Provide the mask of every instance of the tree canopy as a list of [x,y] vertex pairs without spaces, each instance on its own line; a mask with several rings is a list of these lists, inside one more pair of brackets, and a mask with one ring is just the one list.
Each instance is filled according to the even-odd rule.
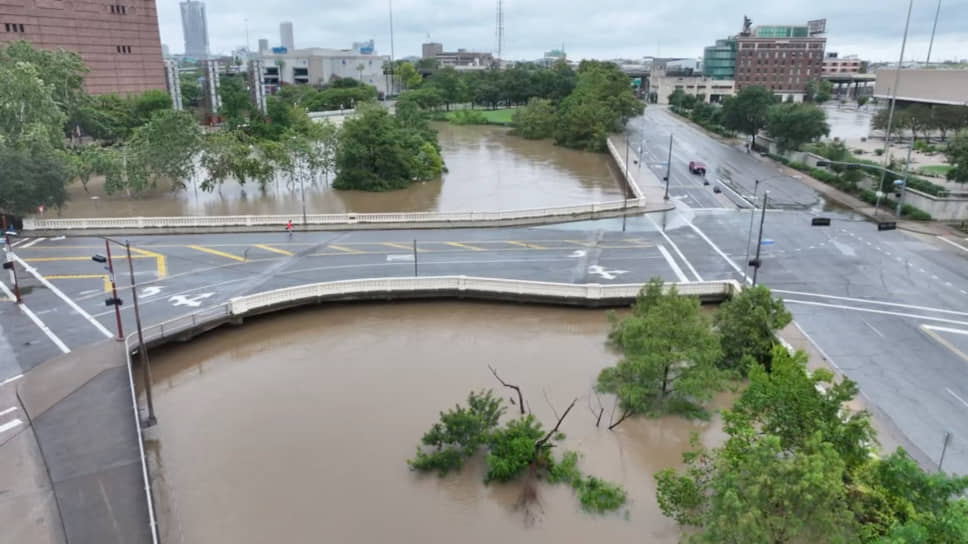
[[785,103],[770,106],[767,112],[766,128],[769,135],[774,138],[779,148],[784,151],[789,150],[798,150],[800,146],[829,134],[830,128],[823,110],[815,106],[808,104]]
[[749,362],[755,362],[769,369],[774,348],[777,344],[776,333],[792,321],[792,315],[788,312],[781,299],[774,299],[769,289],[763,285],[747,287],[722,304],[714,315],[714,322],[719,332],[723,356],[721,366],[747,374]]
[[776,102],[776,98],[770,90],[760,86],[749,86],[740,90],[735,97],[727,97],[723,102],[723,123],[725,127],[731,130],[747,134],[752,137],[752,144],[755,145],[755,138],[757,133],[766,126],[769,107]]
[[968,129],[961,131],[950,141],[945,150],[948,163],[954,167],[946,173],[947,178],[953,181],[964,183],[968,182]]
[[631,80],[612,63],[595,61],[583,61],[579,66],[576,86],[572,92],[559,103],[554,136],[556,143],[563,146],[594,151],[605,151],[607,135],[622,128],[630,118],[642,113],[644,106],[636,97],[631,86]]

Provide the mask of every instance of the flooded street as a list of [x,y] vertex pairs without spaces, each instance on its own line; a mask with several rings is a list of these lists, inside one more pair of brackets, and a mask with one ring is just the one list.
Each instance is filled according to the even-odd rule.
[[[317,185],[306,184],[307,213],[462,211],[478,210],[487,211],[574,205],[622,198],[619,174],[607,155],[570,150],[554,146],[550,140],[532,141],[510,135],[508,129],[491,126],[458,126],[435,122],[447,170],[441,180],[416,183],[403,190],[381,193],[332,190],[322,177]],[[69,186],[69,202],[61,211],[61,217],[158,216],[197,215],[301,214],[300,186],[291,186],[282,177],[267,186],[264,194],[254,182],[243,186],[231,180],[225,182],[221,190],[208,193],[194,187],[201,179],[186,182],[186,189],[172,193],[163,188],[135,199],[120,195],[106,196],[101,178],[90,181],[87,194],[79,182]],[[47,214],[55,217],[56,210]]]
[[[600,369],[618,358],[604,343],[607,327],[604,311],[458,302],[415,302],[324,306],[248,321],[244,327],[219,331],[184,345],[172,345],[153,354],[154,398],[159,421],[146,435],[163,542],[386,542],[473,543],[520,542],[554,543],[591,541],[673,543],[679,538],[675,523],[663,517],[655,504],[654,472],[678,464],[693,429],[703,432],[706,442],[721,440],[717,421],[690,423],[675,417],[627,420],[613,432],[604,429],[612,405],[606,397],[602,429],[594,426],[598,400],[590,392]],[[575,396],[580,399],[560,429],[568,436],[556,450],[575,449],[584,454],[578,465],[584,472],[623,484],[629,495],[628,513],[595,516],[583,513],[570,487],[540,483],[538,517],[530,527],[515,506],[521,484],[483,485],[483,460],[476,458],[459,473],[444,478],[410,472],[405,462],[440,411],[464,402],[469,391],[492,387],[500,396],[509,397],[487,370],[490,363],[504,379],[521,386],[532,412],[549,428],[555,419],[547,397],[560,413]],[[729,397],[720,395],[716,405],[723,406]],[[517,408],[507,404],[509,418]]]

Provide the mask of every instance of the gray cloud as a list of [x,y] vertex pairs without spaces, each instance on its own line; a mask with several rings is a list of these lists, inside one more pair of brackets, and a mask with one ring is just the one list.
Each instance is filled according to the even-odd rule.
[[[885,3],[818,0],[791,5],[779,2],[708,0],[697,2],[666,0],[653,1],[601,0],[590,2],[571,0],[505,0],[505,54],[510,59],[532,59],[563,44],[571,58],[640,57],[646,55],[700,57],[704,46],[739,31],[744,13],[757,24],[798,24],[814,18],[827,18],[828,50],[875,60],[897,60],[908,3],[898,0]],[[259,38],[268,38],[271,45],[279,42],[278,24],[282,21],[294,21],[296,47],[348,48],[352,42],[373,38],[380,53],[390,53],[387,0],[347,0],[266,2],[257,0],[208,0],[206,4],[211,45],[214,52],[227,52],[246,43],[245,23],[247,19],[250,46],[254,48]],[[420,44],[428,38],[444,43],[446,49],[495,50],[496,0],[397,0],[393,2],[395,56],[420,55]],[[932,57],[936,60],[968,58],[968,0],[944,0]],[[914,4],[906,59],[924,59],[937,3],[932,0],[919,0]],[[158,4],[162,39],[175,53],[184,49],[177,1]]]

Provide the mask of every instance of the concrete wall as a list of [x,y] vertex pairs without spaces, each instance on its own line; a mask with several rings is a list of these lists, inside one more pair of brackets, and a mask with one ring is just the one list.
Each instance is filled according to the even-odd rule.
[[[898,100],[929,103],[955,105],[968,105],[968,70],[948,70],[904,69],[901,73],[898,81],[896,93]],[[890,98],[894,92],[896,69],[881,69],[876,74],[876,80],[874,88],[874,96],[878,98]]]
[[704,95],[704,102],[709,103],[713,95],[721,97],[735,95],[735,82],[731,80],[719,80],[701,76],[667,76],[663,73],[659,72],[649,77],[649,92],[657,94],[657,103],[661,105],[667,105],[669,96],[678,88],[682,89],[687,95]]
[[963,220],[968,219],[968,193],[956,193],[943,198],[935,197],[913,189],[908,189],[904,196],[904,203],[920,209],[928,213],[936,220]]

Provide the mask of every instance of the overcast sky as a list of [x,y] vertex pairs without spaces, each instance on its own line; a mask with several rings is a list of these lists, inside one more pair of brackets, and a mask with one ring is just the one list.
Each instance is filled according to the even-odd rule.
[[[745,14],[756,24],[802,24],[811,19],[827,18],[827,50],[878,61],[897,61],[908,3],[903,0],[870,1],[820,0],[786,2],[706,0],[504,0],[504,57],[510,59],[536,59],[549,49],[564,47],[570,58],[638,58],[644,56],[700,57],[704,46],[739,31]],[[271,45],[279,45],[279,22],[293,21],[296,47],[349,48],[353,42],[374,38],[378,53],[390,54],[388,0],[207,0],[206,5],[211,52],[227,52],[246,43],[246,19],[250,47],[256,50],[258,38],[267,38]],[[420,56],[420,44],[430,40],[443,43],[446,50],[496,51],[496,0],[393,0],[394,57]],[[968,0],[943,0],[932,56],[932,60],[968,58]],[[925,60],[936,6],[936,0],[915,0],[905,59]],[[162,42],[174,53],[185,51],[178,2],[158,2]]]

